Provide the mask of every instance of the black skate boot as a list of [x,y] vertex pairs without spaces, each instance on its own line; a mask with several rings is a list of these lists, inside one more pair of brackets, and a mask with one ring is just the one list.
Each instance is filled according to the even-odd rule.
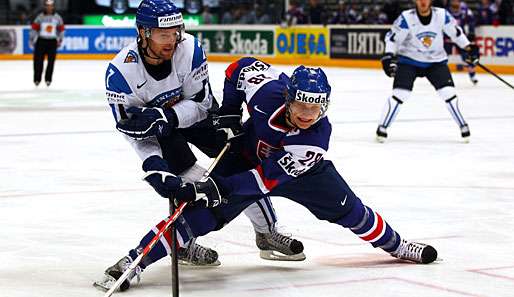
[[177,255],[179,262],[179,264],[183,265],[196,266],[218,266],[221,264],[218,258],[218,253],[214,250],[207,248],[195,243],[196,242],[191,242],[188,247],[184,248],[180,247]]
[[437,253],[436,249],[431,246],[422,243],[410,242],[406,240],[402,239],[401,243],[395,252],[391,253],[392,256],[400,259],[409,260],[421,264],[426,264],[434,262],[437,258]]
[[460,129],[461,129],[461,135],[463,139],[465,142],[469,142],[470,136],[470,132],[468,124],[464,124]]
[[304,248],[302,243],[300,241],[293,239],[289,236],[283,235],[274,229],[269,233],[262,233],[256,232],[256,244],[260,251],[260,257],[267,260],[290,261],[302,261],[306,258],[303,252]]
[[[103,280],[95,282],[93,285],[97,288],[104,291],[108,291],[121,276],[129,267],[133,260],[129,256],[125,256],[112,266],[106,269]],[[129,289],[133,278],[137,276],[137,284],[140,280],[140,275],[142,272],[142,270],[138,265],[135,270],[131,272],[128,278],[122,283],[118,289],[120,291],[125,291]]]
[[381,125],[379,125],[376,132],[376,138],[377,142],[381,143],[385,142],[386,139],[388,135],[385,127]]

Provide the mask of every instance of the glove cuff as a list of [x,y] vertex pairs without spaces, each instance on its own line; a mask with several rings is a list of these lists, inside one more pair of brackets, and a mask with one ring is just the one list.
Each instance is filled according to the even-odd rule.
[[157,155],[153,155],[144,160],[144,161],[142,165],[142,169],[146,172],[151,170],[156,171],[164,171],[169,172],[169,167],[166,161],[161,157]]
[[213,173],[212,172],[209,176],[216,184],[221,197],[225,197],[230,195],[230,194],[233,190],[231,186],[225,178],[220,176]]
[[174,129],[178,127],[178,117],[174,109],[172,108],[170,109],[164,109],[164,114],[168,122],[169,127],[172,129]]

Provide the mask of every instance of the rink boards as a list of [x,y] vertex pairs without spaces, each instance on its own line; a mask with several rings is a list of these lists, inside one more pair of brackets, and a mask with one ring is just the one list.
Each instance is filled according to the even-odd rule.
[[[385,49],[384,36],[390,26],[352,25],[320,26],[299,26],[284,28],[277,26],[223,25],[188,26],[187,31],[200,39],[210,61],[228,62],[243,56],[257,56],[271,63],[280,64],[300,64],[363,68],[381,68],[379,60]],[[66,26],[65,37],[61,46],[58,50],[59,59],[111,59],[118,51],[136,38],[136,29],[131,27],[115,28],[99,26],[71,26]],[[514,26],[482,26],[477,29],[476,40],[481,52],[481,63],[500,73],[514,74]],[[33,50],[29,40],[30,26],[0,26],[0,60],[31,59]],[[457,64],[462,63],[457,53],[453,52],[448,60],[455,71]]]

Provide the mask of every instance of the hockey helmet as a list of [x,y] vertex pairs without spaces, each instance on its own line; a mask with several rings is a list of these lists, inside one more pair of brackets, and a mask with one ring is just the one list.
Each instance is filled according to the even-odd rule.
[[136,15],[136,24],[138,27],[149,28],[164,28],[183,27],[184,25],[183,19],[182,15],[180,11],[171,1],[167,0],[143,0],[140,4],[137,10]]
[[321,111],[318,120],[324,116],[328,108],[330,100],[331,87],[324,72],[321,68],[310,68],[302,65],[295,69],[287,85],[286,105],[288,105],[295,101],[312,104],[319,104],[321,107]]
[[178,28],[177,35],[177,44],[183,40],[185,29],[182,15],[179,9],[169,0],[143,0],[138,7],[136,14],[136,24],[138,28],[143,28],[146,39],[151,37],[152,28]]

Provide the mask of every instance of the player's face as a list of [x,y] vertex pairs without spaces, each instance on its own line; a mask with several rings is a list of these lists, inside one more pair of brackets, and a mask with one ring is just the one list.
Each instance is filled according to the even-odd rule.
[[416,6],[420,14],[424,15],[429,13],[431,8],[432,1],[430,0],[416,0]]
[[452,8],[452,9],[456,10],[460,8],[460,0],[451,0],[450,4]]
[[49,14],[53,13],[54,9],[54,5],[52,4],[45,4],[44,7],[46,13]]
[[291,124],[292,124],[298,128],[303,129],[307,129],[315,123],[321,113],[321,104],[312,104],[294,101],[289,105],[289,111]]
[[178,37],[179,28],[153,28],[149,40],[151,50],[160,58],[164,60],[170,60],[175,50],[176,45]]

